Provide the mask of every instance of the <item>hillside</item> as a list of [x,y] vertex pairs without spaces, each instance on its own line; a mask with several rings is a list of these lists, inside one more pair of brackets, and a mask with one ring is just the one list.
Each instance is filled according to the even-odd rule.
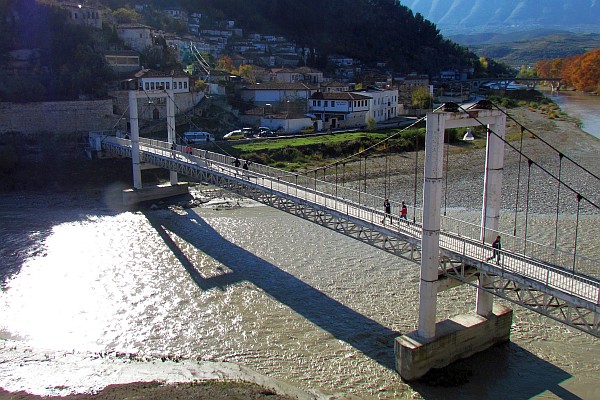
[[562,31],[556,31],[538,30],[504,34],[499,33],[491,34],[458,35],[452,36],[453,40],[467,47],[476,54],[516,67],[523,65],[533,66],[538,60],[545,60],[557,58],[564,58],[585,53],[591,49],[600,48],[600,34],[579,34]]
[[438,26],[445,35],[464,33],[497,32],[508,32],[529,30],[542,28],[564,30],[575,32],[591,32],[600,33],[600,2],[596,1],[576,0],[461,0],[445,1],[419,0],[402,0],[402,4],[406,5],[416,13],[420,13]]
[[[478,58],[467,50],[441,36],[436,26],[419,15],[415,16],[408,8],[393,0],[341,0],[326,2],[319,0],[253,0],[181,0],[180,4],[189,12],[198,11],[217,17],[235,20],[237,25],[248,30],[282,35],[311,50],[311,59],[315,66],[323,66],[323,56],[330,54],[341,54],[358,59],[366,63],[387,62],[390,67],[402,73],[412,72],[435,73],[447,68],[475,66]],[[169,2],[157,0],[151,3],[158,7]]]

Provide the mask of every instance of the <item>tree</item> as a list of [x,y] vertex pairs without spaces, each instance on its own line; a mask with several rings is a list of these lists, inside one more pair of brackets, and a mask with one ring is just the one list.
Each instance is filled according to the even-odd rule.
[[428,88],[424,86],[420,86],[413,90],[411,94],[412,105],[421,109],[430,108],[432,104],[433,100],[430,93]]
[[216,65],[217,69],[225,71],[230,72],[234,70],[234,66],[232,58],[226,55],[224,55],[220,57],[219,58]]
[[134,10],[128,7],[118,9],[113,12],[113,16],[117,22],[121,24],[124,23],[136,23],[141,20],[141,16]]

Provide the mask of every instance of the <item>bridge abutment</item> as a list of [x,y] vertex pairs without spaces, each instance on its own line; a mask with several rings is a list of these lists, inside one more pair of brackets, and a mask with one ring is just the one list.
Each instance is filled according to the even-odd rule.
[[495,305],[492,313],[488,318],[475,314],[459,315],[436,323],[435,336],[430,338],[420,337],[418,329],[395,339],[395,349],[396,369],[404,380],[409,381],[420,378],[433,368],[442,368],[456,361],[487,349],[492,346],[509,341],[513,310],[501,305]]
[[130,206],[145,201],[160,199],[189,193],[189,184],[185,182],[180,182],[174,185],[169,184],[148,186],[138,189],[127,189],[123,190],[122,194],[123,204],[126,206]]

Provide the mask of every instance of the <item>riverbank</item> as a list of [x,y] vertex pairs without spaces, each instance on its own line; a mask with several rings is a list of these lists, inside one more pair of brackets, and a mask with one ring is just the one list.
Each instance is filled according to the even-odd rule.
[[[25,368],[32,359],[31,355],[35,353],[35,361],[39,365],[43,365],[48,367],[47,371],[52,371],[53,368],[60,368],[64,365],[63,360],[70,358],[69,353],[65,352],[56,353],[52,352],[48,352],[48,360],[46,360],[46,353],[37,349],[31,349],[23,348],[21,352],[15,352],[11,353],[5,347],[2,351],[2,361],[11,362],[18,366],[20,362]],[[172,366],[178,366],[197,363],[193,360],[180,360],[177,362],[170,360],[152,359],[154,360],[140,360],[130,364],[147,368],[152,368],[157,374],[159,380],[165,379],[170,373]],[[464,161],[463,169],[473,169],[473,174],[478,173],[478,167],[471,167],[471,162],[480,157],[482,149],[465,151],[463,148],[457,148],[453,155],[456,155],[456,159]],[[85,371],[90,365],[86,362],[95,362],[99,359],[91,354],[80,354],[72,357],[78,361],[72,363],[73,370],[78,370]],[[572,125],[567,121],[550,121],[550,129],[544,130],[545,138],[550,138],[561,133],[553,131],[556,129],[573,129]],[[529,110],[523,110],[525,116],[530,119],[525,125],[531,129],[536,121],[545,126],[546,122],[542,114],[536,113]],[[152,385],[150,387],[130,386],[126,385],[121,387],[120,397],[114,398],[121,398],[126,396],[135,395],[146,390],[150,390]],[[108,361],[111,366],[105,369],[99,369],[96,373],[104,375],[115,369],[115,366],[120,368],[122,364],[128,364],[128,356],[124,359],[118,357]],[[468,192],[473,185],[472,180],[469,176],[458,176],[454,179],[462,186],[452,192]],[[362,313],[361,307],[357,307],[351,303],[354,295],[347,299],[341,298],[340,302],[346,304],[353,309],[359,310]],[[411,166],[413,165],[411,155],[405,156],[407,168],[407,175],[410,177]],[[589,149],[596,149],[598,144],[597,141],[587,142],[588,152],[595,154],[598,152]],[[547,150],[538,150],[539,156],[543,158],[547,155]],[[531,336],[526,337],[527,340],[534,340],[534,335],[539,335],[532,331]],[[384,325],[392,327],[394,322],[390,319]],[[410,325],[410,321],[402,324],[402,330],[406,330],[406,325]],[[395,292],[389,291],[388,296],[391,302],[391,297]],[[167,386],[165,391],[174,390],[174,387]],[[528,138],[526,139],[536,144],[536,139]],[[514,156],[508,164],[514,166]],[[361,343],[359,337],[351,343]],[[338,286],[340,281],[336,280],[332,285]],[[314,357],[314,353],[308,353],[307,357]],[[68,390],[68,388],[57,388],[56,391],[63,390]],[[265,397],[273,398],[270,394],[264,393]],[[568,133],[566,137],[573,138],[572,134]],[[166,393],[164,398],[173,398]],[[124,379],[132,375],[123,374]],[[218,376],[227,378],[229,376],[216,374]],[[310,276],[307,276],[305,280],[310,282]],[[413,314],[409,312],[408,318],[412,318]],[[393,315],[397,318],[402,318],[402,315]],[[148,375],[144,375],[149,379],[155,379]],[[456,199],[459,199],[459,194],[455,194]],[[193,373],[186,376],[189,377],[193,377]],[[577,141],[583,141],[586,139],[582,138]],[[96,196],[92,199],[99,201]],[[79,398],[86,398],[84,394]],[[353,354],[351,351],[344,354]],[[480,197],[479,193],[477,196],[473,195],[473,197]],[[341,273],[336,277],[341,278]],[[80,201],[86,201],[83,197]],[[345,315],[351,315],[347,311]],[[385,351],[390,350],[386,346]],[[83,360],[86,364],[80,364]],[[127,382],[127,380],[123,380],[120,382]],[[566,154],[570,153],[565,149]],[[41,208],[44,203],[40,203]],[[376,297],[375,292],[372,297]],[[478,207],[473,206],[474,210]],[[302,342],[302,336],[299,341]],[[332,340],[333,343],[338,340]],[[7,396],[13,396],[8,393]],[[15,397],[6,397],[10,399]],[[93,196],[93,192],[89,194]],[[341,300],[349,300],[349,302]],[[367,315],[375,315],[370,313]],[[28,197],[24,196],[25,200]],[[4,363],[5,367],[8,364]],[[369,185],[372,184],[370,180]]]

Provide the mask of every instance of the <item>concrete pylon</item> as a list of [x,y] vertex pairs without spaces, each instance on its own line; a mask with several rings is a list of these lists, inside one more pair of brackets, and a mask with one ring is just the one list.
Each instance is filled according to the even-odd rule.
[[134,189],[142,189],[142,183],[140,163],[139,133],[138,109],[137,104],[137,93],[131,89],[128,94],[129,106],[130,122],[132,153],[133,183]]
[[424,338],[431,338],[435,336],[437,292],[439,261],[439,244],[441,201],[443,178],[443,148],[446,115],[442,113],[427,113],[427,120],[425,146],[425,162],[423,194],[423,217],[421,255],[420,289],[419,294],[419,321],[418,334]]
[[[166,107],[167,116],[166,117],[167,121],[167,125],[168,141],[171,144],[176,143],[176,133],[175,126],[176,122],[175,115],[175,111],[174,94],[173,90],[167,90],[166,93],[167,94]],[[170,171],[170,185],[177,185],[178,181],[178,176],[176,171]]]
[[[502,196],[502,186],[504,162],[504,150],[505,128],[506,116],[503,114],[496,117],[495,122],[487,125],[487,134],[486,155],[481,223],[481,232],[480,239],[486,243],[490,243],[495,239],[498,234]],[[481,275],[479,279],[479,286],[477,291],[476,310],[477,314],[486,317],[492,315],[493,303],[493,295],[480,288],[487,286],[487,276]]]

